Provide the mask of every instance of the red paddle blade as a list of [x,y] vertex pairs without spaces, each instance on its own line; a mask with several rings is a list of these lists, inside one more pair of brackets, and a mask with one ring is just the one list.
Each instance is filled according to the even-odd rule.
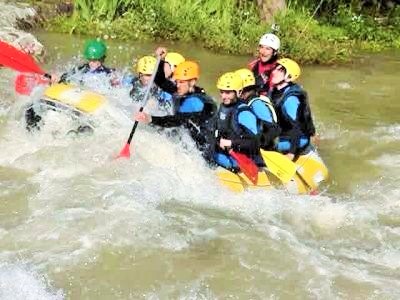
[[33,89],[37,86],[41,84],[48,84],[50,80],[42,78],[42,76],[35,74],[29,73],[25,74],[21,73],[16,76],[14,83],[15,89],[15,90],[18,94],[25,95],[30,95]]
[[0,41],[0,64],[20,72],[31,72],[41,74],[46,73],[36,64],[35,60],[31,56],[4,42]]
[[14,83],[15,85],[15,90],[18,94],[25,95],[30,95],[32,91],[32,90],[36,84],[36,79],[34,75],[24,74],[18,74],[16,78]]
[[130,158],[130,145],[128,142],[121,151],[118,156],[115,157],[115,159],[122,158]]
[[241,171],[247,176],[254,185],[256,185],[258,180],[258,168],[254,161],[245,155],[241,153],[234,152],[233,150],[230,150],[229,153],[237,162]]

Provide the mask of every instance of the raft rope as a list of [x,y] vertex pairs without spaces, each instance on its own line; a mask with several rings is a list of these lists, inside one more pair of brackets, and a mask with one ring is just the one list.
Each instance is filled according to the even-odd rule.
[[321,6],[323,4],[324,0],[321,0],[317,7],[315,9],[312,15],[311,15],[303,29],[297,39],[296,42],[297,43],[303,35],[306,30],[307,29],[310,22],[314,17]]

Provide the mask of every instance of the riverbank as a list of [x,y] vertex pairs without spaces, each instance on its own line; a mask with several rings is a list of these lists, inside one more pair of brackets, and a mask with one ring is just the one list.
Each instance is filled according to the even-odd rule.
[[[159,41],[183,41],[188,43],[195,42],[218,53],[245,54],[252,54],[256,49],[259,37],[270,30],[271,25],[261,20],[258,9],[253,1],[237,1],[225,0],[216,2],[209,0],[200,2],[193,0],[182,1],[172,0],[138,1],[129,0],[108,2],[99,0],[91,1],[74,1],[75,8],[67,1],[63,3],[48,0],[44,1],[35,1],[35,5],[47,6],[42,13],[46,30],[54,32],[77,34],[130,41],[154,40]],[[303,63],[332,64],[351,61],[357,51],[379,51],[392,48],[400,48],[400,6],[393,8],[389,17],[379,18],[375,15],[363,15],[350,8],[343,5],[337,7],[332,15],[314,14],[317,10],[294,3],[288,2],[288,8],[274,16],[274,21],[280,28],[278,34],[282,41],[281,53]],[[53,7],[48,14],[49,7]]]

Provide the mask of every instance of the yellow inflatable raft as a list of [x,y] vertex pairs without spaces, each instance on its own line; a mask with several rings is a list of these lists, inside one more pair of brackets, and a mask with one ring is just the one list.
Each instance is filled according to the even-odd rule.
[[27,130],[40,129],[41,124],[45,123],[45,115],[48,110],[61,112],[67,114],[81,123],[83,123],[80,126],[93,129],[93,125],[91,121],[91,116],[101,109],[102,106],[106,103],[106,99],[103,95],[84,89],[80,87],[67,84],[53,84],[45,90],[43,95],[39,101],[35,101],[26,108],[25,115],[26,126]]
[[276,166],[269,161],[265,163],[271,166],[270,170],[267,168],[259,171],[257,184],[255,186],[242,172],[234,173],[222,168],[217,169],[217,176],[222,185],[235,192],[242,192],[251,189],[269,189],[281,186],[292,194],[308,194],[317,192],[321,183],[327,180],[328,176],[328,169],[316,151],[311,151],[305,155],[301,155],[296,161],[292,162],[283,155],[277,152],[272,155],[272,158],[276,158]]

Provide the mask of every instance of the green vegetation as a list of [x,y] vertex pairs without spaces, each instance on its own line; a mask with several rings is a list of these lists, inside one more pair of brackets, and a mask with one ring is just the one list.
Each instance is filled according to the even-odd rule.
[[[136,40],[144,39],[196,41],[208,48],[216,51],[243,54],[253,53],[261,35],[270,30],[270,24],[261,21],[255,1],[243,0],[131,0],[76,0],[74,13],[71,17],[63,16],[58,17],[49,23],[49,29],[56,31],[85,34],[96,36],[107,36],[114,38]],[[349,60],[356,49],[380,50],[385,48],[400,47],[400,6],[382,12],[360,5],[361,1],[334,1],[326,0],[322,2],[309,0],[301,1],[287,1],[288,9],[276,15],[274,20],[280,27],[279,35],[283,41],[282,52],[287,55],[304,63],[332,63]]]

